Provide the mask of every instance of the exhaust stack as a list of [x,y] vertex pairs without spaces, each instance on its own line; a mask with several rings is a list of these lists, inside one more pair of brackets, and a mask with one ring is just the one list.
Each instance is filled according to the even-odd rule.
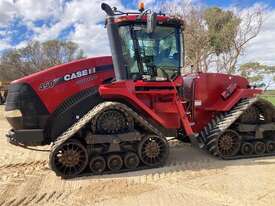
[[106,23],[107,32],[111,50],[116,80],[117,81],[128,79],[127,78],[126,63],[125,65],[122,49],[122,45],[117,24],[114,23],[114,12],[111,7],[107,4],[102,2],[101,6],[102,10],[107,14]]

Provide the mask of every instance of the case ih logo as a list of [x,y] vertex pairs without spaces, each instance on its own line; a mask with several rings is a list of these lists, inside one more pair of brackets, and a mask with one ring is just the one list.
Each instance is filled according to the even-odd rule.
[[94,74],[95,74],[96,69],[94,68],[88,68],[90,69],[85,69],[75,72],[67,74],[62,77],[42,83],[39,88],[40,90],[44,90],[47,89],[52,88],[59,84],[73,80],[84,77]]
[[79,71],[69,74],[66,74],[64,77],[64,81],[68,81],[72,80],[86,76],[90,75],[95,73],[95,68],[89,68],[91,69],[86,69]]

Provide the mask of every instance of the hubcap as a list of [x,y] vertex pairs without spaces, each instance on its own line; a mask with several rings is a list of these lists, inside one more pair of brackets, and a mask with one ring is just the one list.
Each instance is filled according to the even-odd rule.
[[266,145],[267,145],[266,148],[269,153],[274,152],[275,152],[275,142],[273,141],[268,141]]
[[237,132],[231,130],[227,130],[226,132],[221,135],[218,139],[218,145],[217,143],[218,148],[217,148],[219,152],[221,157],[228,157],[233,156],[237,154],[240,148],[241,144],[241,139]]
[[138,167],[140,160],[139,162],[139,158],[137,154],[132,152],[128,153],[127,153],[124,158],[124,163],[126,168],[130,169],[134,169],[134,168]]
[[81,173],[86,167],[88,163],[88,155],[85,147],[79,142],[75,140],[74,141],[70,141],[61,145],[51,152],[50,157],[50,167],[55,171],[57,175],[67,178],[73,177]]
[[253,144],[247,142],[242,145],[242,149],[241,150],[242,154],[247,155],[249,155],[253,153],[253,148],[254,150],[253,145]]
[[108,158],[107,165],[108,163],[108,168],[112,171],[119,171],[123,165],[123,163],[122,158],[118,155],[110,155]]
[[261,154],[265,153],[266,148],[264,143],[259,141],[257,143],[256,141],[254,148],[255,146],[255,150],[256,154]]
[[125,117],[120,111],[116,110],[108,110],[104,112],[97,118],[96,129],[98,133],[107,134],[111,134],[120,133],[126,131],[128,127],[126,118]]
[[102,156],[98,156],[93,158],[92,158],[90,162],[90,166],[89,164],[91,171],[95,174],[99,174],[103,173],[106,167],[106,163],[104,158]]
[[72,167],[76,165],[80,162],[81,153],[78,152],[72,149],[71,149],[67,151],[66,150],[62,152],[61,150],[60,153],[57,154],[58,160],[59,162],[68,167]]
[[138,152],[139,152],[139,156],[142,162],[147,165],[150,166],[158,166],[163,164],[166,160],[168,156],[169,150],[167,142],[164,138],[156,136],[149,136],[147,137],[146,137],[140,142]]
[[144,150],[146,151],[144,151],[147,157],[152,158],[157,158],[160,152],[160,146],[157,142],[153,141],[155,142],[149,142],[145,145],[145,149]]

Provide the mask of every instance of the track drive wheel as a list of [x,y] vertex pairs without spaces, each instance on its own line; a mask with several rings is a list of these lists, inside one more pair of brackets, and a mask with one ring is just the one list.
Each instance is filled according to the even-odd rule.
[[121,111],[115,109],[111,109],[103,112],[96,118],[95,129],[96,132],[97,130],[97,133],[108,134],[114,134],[123,132],[128,131],[131,126],[129,125],[133,123],[127,118],[126,114]]
[[111,171],[115,172],[119,171],[122,167],[123,165],[123,161],[120,155],[112,154],[114,155],[109,155],[107,161],[107,165],[110,170]]
[[90,160],[89,167],[90,169],[93,173],[94,174],[98,175],[103,173],[106,167],[106,162],[104,158],[105,157],[100,156],[96,156],[94,157]]
[[76,176],[80,174],[86,167],[88,163],[88,154],[86,149],[79,141],[75,140],[71,140],[69,141],[64,143],[58,146],[51,151],[49,158],[49,165],[52,170],[59,176],[63,178],[71,178]]
[[218,155],[222,158],[230,157],[234,156],[239,152],[241,145],[241,138],[239,134],[233,130],[227,130],[217,138],[217,149]]
[[259,99],[244,112],[241,116],[239,120],[241,123],[250,124],[270,123],[272,122],[272,120],[274,112],[274,108],[272,104],[266,100],[262,99]]
[[137,154],[133,152],[128,152],[124,157],[124,164],[127,169],[133,169],[137,168],[140,162],[139,158]]
[[165,138],[152,135],[143,138],[143,140],[139,143],[138,152],[140,158],[143,163],[148,166],[153,167],[161,166],[166,162],[169,152],[169,146],[166,139]]

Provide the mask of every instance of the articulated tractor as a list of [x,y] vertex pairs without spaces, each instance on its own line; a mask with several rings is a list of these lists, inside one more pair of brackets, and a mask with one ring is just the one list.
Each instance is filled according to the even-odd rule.
[[264,156],[275,154],[275,110],[272,104],[265,100],[258,98],[262,91],[251,86],[245,77],[215,73],[199,73],[181,74],[181,69],[184,64],[184,25],[181,20],[159,13],[141,7],[138,12],[123,12],[104,3],[100,6],[106,14],[106,27],[112,55],[79,60],[50,68],[12,82],[9,88],[5,110],[6,117],[12,128],[7,135],[9,143],[25,147],[32,146],[51,145],[49,160],[50,168],[59,176],[66,178],[71,178],[86,172],[90,172],[97,175],[102,174],[158,167],[164,165],[169,155],[168,137],[174,137],[181,141],[190,142],[197,147],[204,150],[217,157],[225,160],[232,159]]

